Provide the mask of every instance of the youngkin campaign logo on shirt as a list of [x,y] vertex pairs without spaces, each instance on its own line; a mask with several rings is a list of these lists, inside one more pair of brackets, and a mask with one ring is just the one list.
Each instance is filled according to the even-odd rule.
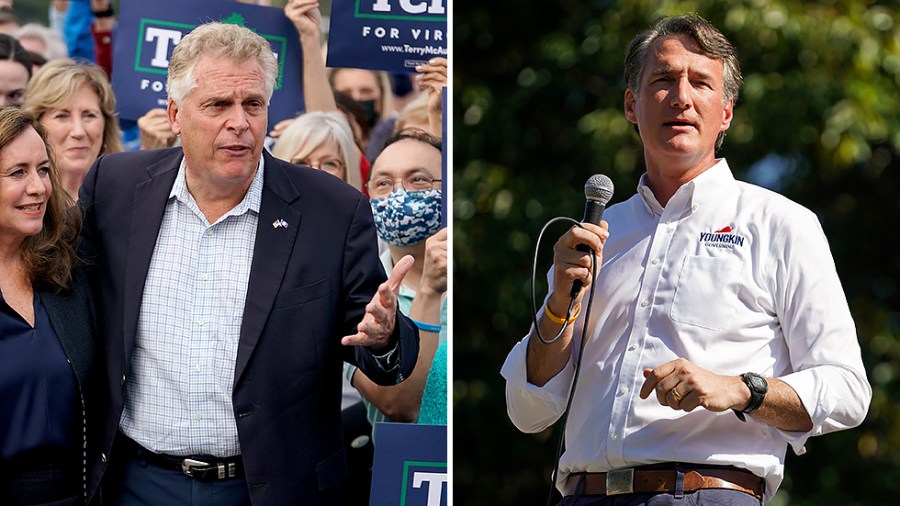
[[741,247],[744,245],[745,237],[736,233],[733,225],[729,225],[713,232],[701,232],[699,241],[708,247],[729,248]]

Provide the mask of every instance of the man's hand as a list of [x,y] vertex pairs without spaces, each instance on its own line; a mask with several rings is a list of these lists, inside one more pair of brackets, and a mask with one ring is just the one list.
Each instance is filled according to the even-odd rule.
[[[591,285],[593,278],[591,271],[592,260],[590,250],[594,251],[597,256],[596,264],[598,269],[602,262],[602,248],[609,235],[607,222],[602,220],[599,226],[588,223],[583,223],[584,228],[574,226],[561,237],[554,246],[553,277],[553,285],[548,307],[554,314],[562,316],[567,308],[573,284],[577,279],[583,283],[583,288],[576,298],[576,305],[581,299],[587,288]],[[583,244],[591,249],[587,252],[578,250],[577,247]]]
[[657,400],[661,405],[689,412],[698,407],[702,407],[710,411],[719,412],[731,409],[744,409],[750,401],[750,392],[739,376],[722,376],[709,372],[682,358],[680,358],[651,369],[644,369],[645,381],[640,391],[640,397],[646,400],[655,389]]
[[380,285],[372,300],[366,307],[366,312],[362,320],[357,327],[357,334],[343,337],[341,343],[348,346],[365,346],[370,348],[374,351],[385,348],[389,343],[389,339],[394,330],[397,305],[397,297],[402,281],[414,263],[414,258],[408,254],[395,264],[389,279]]
[[[599,226],[588,223],[583,223],[584,228],[574,226],[561,236],[554,246],[553,281],[545,309],[563,319],[567,315],[573,284],[577,280],[583,281],[584,286],[575,297],[574,308],[580,303],[593,280],[591,273],[592,260],[590,250],[597,254],[597,269],[601,265],[603,247],[609,235],[607,221],[601,221]],[[568,325],[557,341],[552,344],[546,344],[540,341],[534,333],[530,334],[526,362],[528,382],[539,387],[544,385],[564,368],[570,358],[574,325]],[[539,330],[544,339],[549,339],[560,332],[560,324],[552,322],[545,314],[539,317]],[[576,249],[581,245],[587,246],[587,252]]]

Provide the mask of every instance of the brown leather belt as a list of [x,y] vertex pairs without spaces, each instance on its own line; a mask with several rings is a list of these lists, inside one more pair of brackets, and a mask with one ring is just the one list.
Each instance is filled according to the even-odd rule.
[[[602,473],[573,473],[567,478],[562,495],[614,495],[630,493],[674,493],[677,489],[678,472],[673,469],[652,469],[648,470],[631,468]],[[683,485],[682,490],[686,493],[694,492],[701,489],[729,489],[749,494],[761,500],[764,489],[764,480],[750,472],[745,470],[725,468],[684,468],[683,473]]]

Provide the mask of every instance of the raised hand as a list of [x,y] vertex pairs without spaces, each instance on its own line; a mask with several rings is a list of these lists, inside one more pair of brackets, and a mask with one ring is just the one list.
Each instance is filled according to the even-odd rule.
[[302,37],[313,39],[318,41],[321,35],[321,26],[322,20],[318,0],[290,0],[286,5],[284,11],[287,18],[291,20]]
[[410,254],[402,258],[396,263],[388,280],[380,285],[372,300],[366,307],[366,312],[362,320],[358,325],[356,334],[343,337],[341,343],[348,346],[366,346],[376,351],[387,346],[395,325],[397,307],[397,296],[403,280],[414,263],[414,259]]

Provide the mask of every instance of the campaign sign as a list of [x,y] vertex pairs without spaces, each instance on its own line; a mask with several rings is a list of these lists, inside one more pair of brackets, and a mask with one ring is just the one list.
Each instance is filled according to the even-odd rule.
[[423,64],[433,57],[447,57],[447,16],[449,0],[332,0],[331,25],[328,41],[327,66],[356,68],[413,73],[416,66]]
[[370,506],[447,506],[449,485],[447,463],[447,427],[442,425],[426,425],[389,423],[379,422],[375,428],[375,450],[370,501]]
[[298,34],[291,21],[287,19],[281,9],[231,2],[203,0],[157,0],[152,2],[123,2],[113,42],[113,66],[112,85],[116,95],[120,118],[137,120],[152,108],[166,107],[167,97],[165,88],[168,64],[173,50],[180,40],[198,25],[213,21],[219,21],[248,27],[270,43],[278,60],[279,72],[268,115],[270,129],[278,121],[292,117],[304,110],[302,83],[302,57]]

